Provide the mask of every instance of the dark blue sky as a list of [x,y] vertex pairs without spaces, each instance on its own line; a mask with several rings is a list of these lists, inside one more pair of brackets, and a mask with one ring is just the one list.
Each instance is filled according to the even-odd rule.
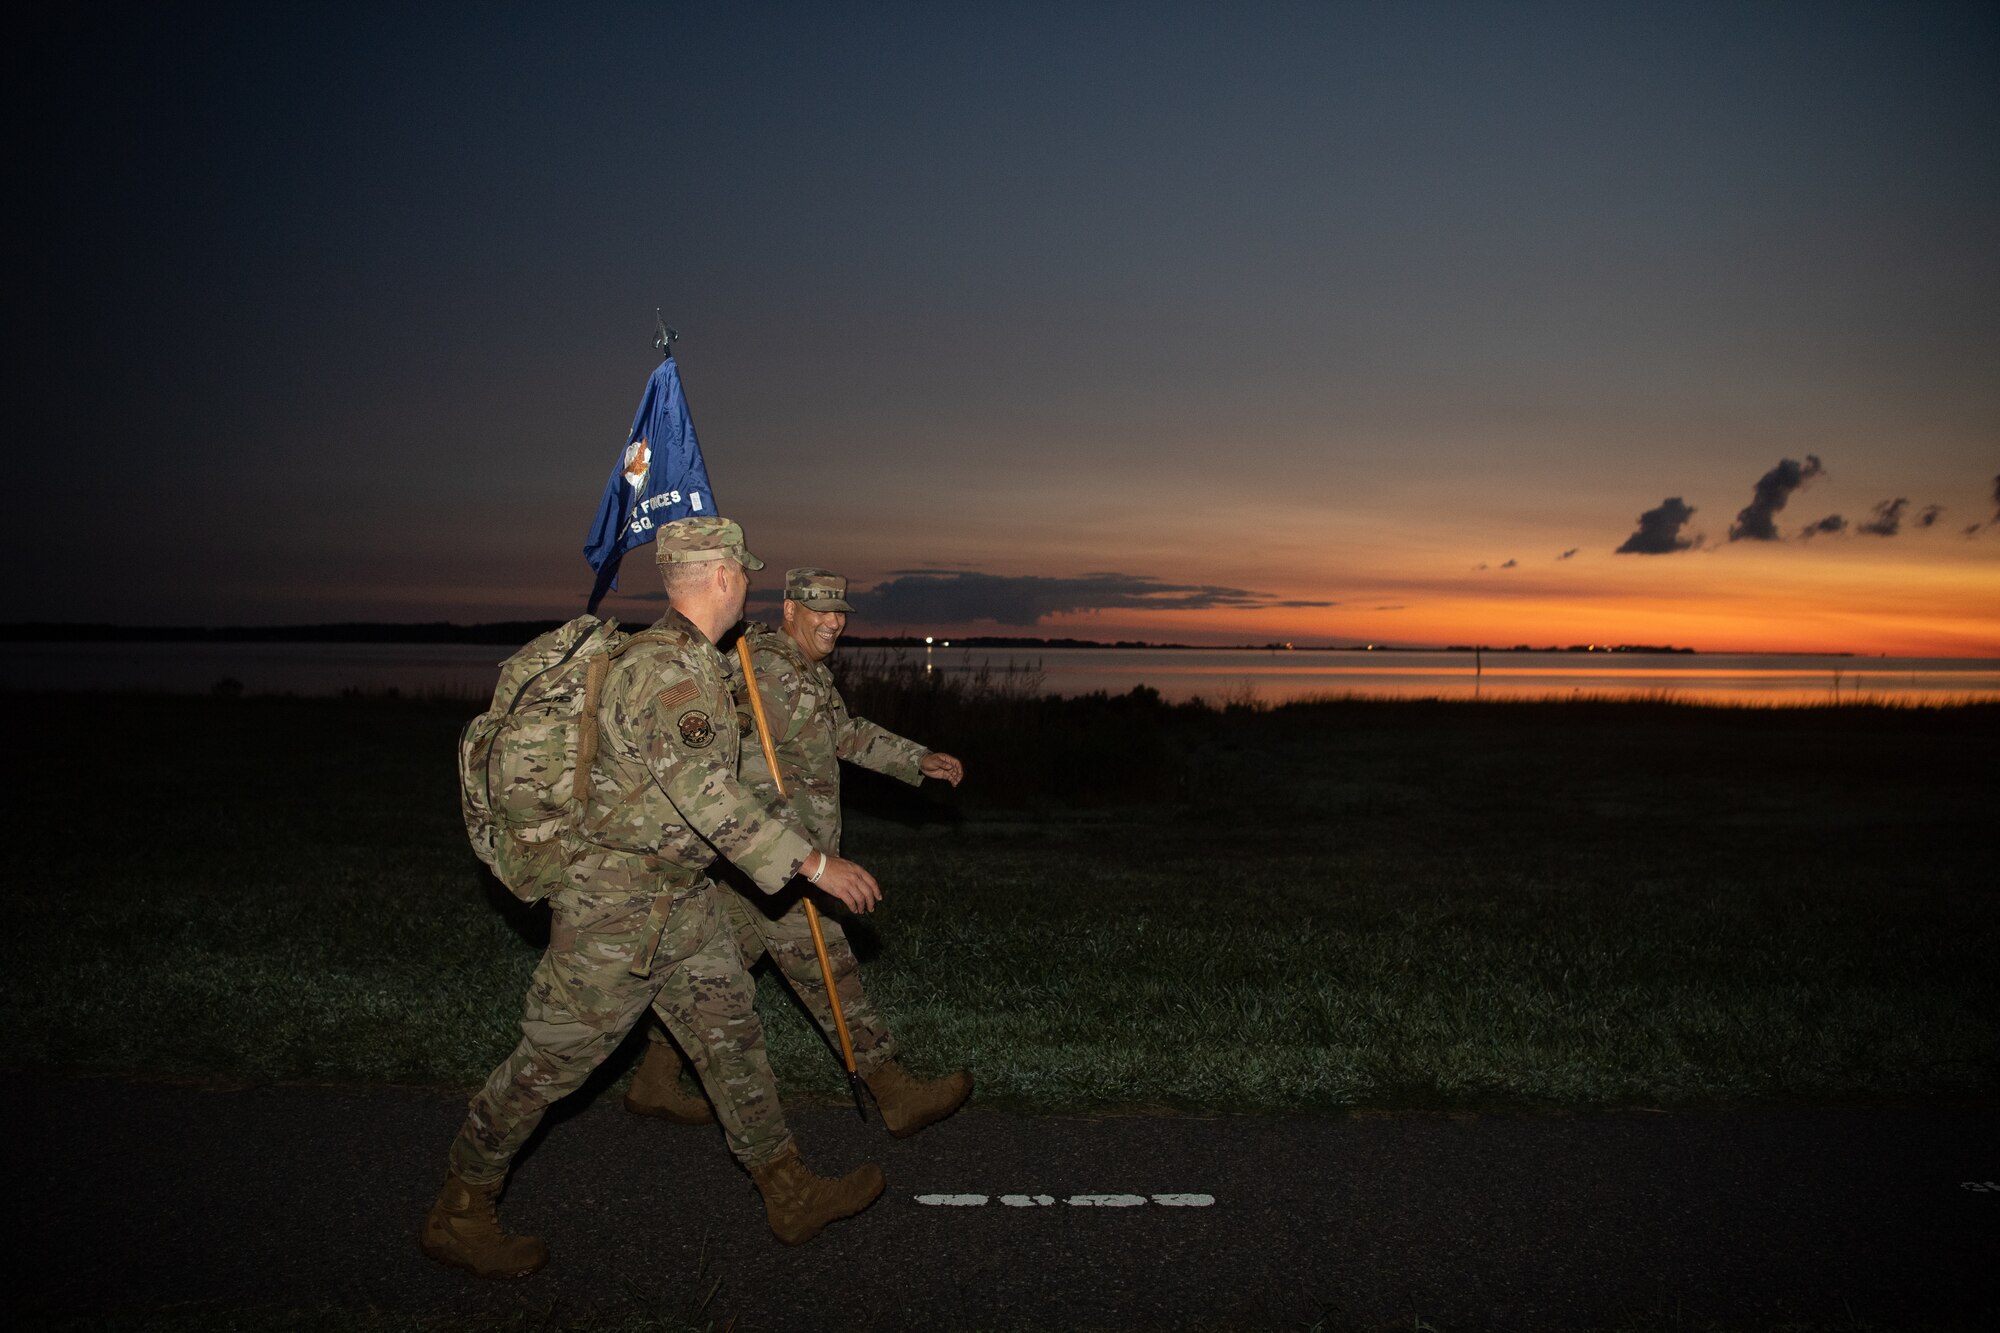
[[[1712,646],[1884,646],[2000,653],[2000,532],[1992,531],[2000,433],[2000,7],[1822,5],[628,6],[572,17],[544,7],[280,7],[40,19],[23,56],[28,299],[16,309],[14,387],[28,460],[9,501],[10,618],[230,623],[564,615],[587,591],[582,535],[648,370],[653,306],[684,332],[679,359],[720,500],[776,564],[832,563],[902,607],[894,580],[931,570],[922,606],[947,629],[992,628],[1027,604],[1044,631],[1145,638],[1466,638],[1527,622],[1566,642],[1606,625],[1669,624]],[[1728,542],[1731,519],[1773,465],[1810,454],[1826,461],[1769,543]],[[1944,516],[1887,538],[1796,530],[1901,497]],[[1651,559],[1615,551],[1666,496],[1692,507],[1687,550]]]

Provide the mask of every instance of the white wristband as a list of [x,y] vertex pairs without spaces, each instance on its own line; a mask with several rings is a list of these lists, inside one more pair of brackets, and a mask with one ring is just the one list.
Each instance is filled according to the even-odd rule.
[[820,851],[821,860],[819,866],[808,878],[808,882],[815,885],[819,883],[822,875],[827,867],[829,858],[824,851]]

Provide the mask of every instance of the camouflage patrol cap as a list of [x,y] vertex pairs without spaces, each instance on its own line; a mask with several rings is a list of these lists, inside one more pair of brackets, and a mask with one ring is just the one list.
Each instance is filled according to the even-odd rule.
[[738,561],[746,570],[760,570],[765,564],[745,549],[742,530],[736,522],[719,516],[695,516],[675,520],[661,526],[656,541],[656,560],[661,565],[731,559]]
[[799,567],[787,571],[784,598],[801,604],[805,609],[817,612],[853,612],[855,608],[846,600],[847,580],[831,571],[819,568]]

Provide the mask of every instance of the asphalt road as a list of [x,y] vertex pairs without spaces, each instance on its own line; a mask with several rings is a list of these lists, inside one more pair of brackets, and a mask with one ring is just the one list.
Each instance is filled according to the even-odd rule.
[[428,1262],[415,1244],[464,1095],[422,1089],[273,1087],[220,1091],[155,1083],[12,1076],[4,1080],[16,1255],[28,1263],[12,1282],[19,1317],[213,1306],[341,1306],[423,1313],[613,1309],[634,1301],[678,1311],[714,1286],[700,1317],[745,1329],[1154,1328],[1233,1322],[1258,1327],[1529,1329],[1801,1320],[2000,1325],[2000,1183],[2000,1107],[1981,1106],[1545,1115],[1240,1118],[1025,1118],[973,1108],[905,1143],[839,1108],[804,1108],[791,1117],[808,1160],[825,1172],[876,1159],[890,1184],[875,1208],[794,1250],[769,1237],[753,1187],[728,1159],[718,1133],[632,1118],[609,1096],[551,1123],[518,1167],[502,1216],[551,1245],[550,1267],[524,1282],[489,1284]]

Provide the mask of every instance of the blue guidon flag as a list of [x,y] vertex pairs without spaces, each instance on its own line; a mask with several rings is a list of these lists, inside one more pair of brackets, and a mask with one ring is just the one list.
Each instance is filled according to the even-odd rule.
[[605,593],[616,588],[619,566],[625,553],[654,539],[658,525],[689,516],[715,513],[712,492],[674,359],[669,355],[649,378],[630,433],[607,483],[583,554],[597,575],[587,608],[593,615]]

